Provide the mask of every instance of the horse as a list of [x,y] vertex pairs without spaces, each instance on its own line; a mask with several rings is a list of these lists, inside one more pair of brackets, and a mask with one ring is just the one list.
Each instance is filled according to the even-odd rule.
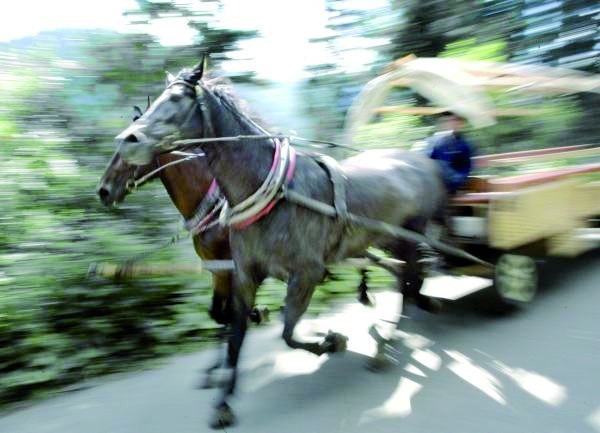
[[[97,192],[102,203],[107,206],[123,202],[127,195],[134,191],[133,185],[149,175],[149,180],[160,179],[172,201],[186,222],[186,226],[194,233],[192,238],[195,251],[200,259],[209,260],[227,260],[232,258],[229,243],[229,227],[216,224],[214,212],[223,197],[220,193],[201,153],[182,162],[184,156],[168,153],[159,155],[147,164],[138,166],[126,163],[115,151],[101,178]],[[226,327],[231,323],[231,307],[232,277],[229,271],[213,272],[213,294],[211,304],[208,310],[210,317],[218,324],[224,327],[218,333],[220,340],[226,337]],[[214,364],[207,368],[202,387],[208,388],[217,384],[218,380],[211,376],[221,365],[223,360],[219,357]],[[361,282],[358,289],[360,302],[368,306],[372,301],[368,294],[367,276],[363,270]],[[260,325],[268,316],[268,310],[254,307],[250,314],[251,321]],[[139,107],[134,106],[133,122],[144,115]],[[334,279],[335,275],[329,274],[330,279]]]
[[[437,165],[425,156],[395,149],[366,151],[337,163],[321,161],[312,154],[298,151],[282,140],[265,137],[265,131],[245,114],[235,97],[221,87],[202,79],[204,70],[202,62],[193,68],[181,70],[146,113],[116,137],[120,157],[132,163],[145,164],[161,153],[175,148],[174,140],[195,137],[213,137],[260,136],[249,140],[229,139],[195,144],[205,153],[208,167],[217,180],[230,206],[221,213],[221,221],[230,225],[229,239],[235,267],[232,328],[227,355],[228,377],[217,402],[210,425],[215,429],[233,424],[236,419],[228,402],[235,389],[240,351],[248,325],[247,317],[261,282],[269,276],[288,282],[285,300],[283,338],[289,347],[304,349],[316,355],[345,350],[345,336],[332,332],[319,342],[305,342],[294,338],[294,329],[308,306],[315,288],[326,276],[326,266],[348,257],[361,257],[371,245],[386,251],[406,263],[397,279],[398,290],[407,298],[413,298],[424,307],[428,299],[418,293],[423,281],[414,241],[390,237],[350,223],[346,215],[350,213],[421,233],[445,206],[446,194]],[[286,191],[335,206],[335,219],[291,200]]]
[[[137,166],[127,163],[115,152],[101,177],[97,192],[102,203],[106,206],[120,203],[135,189],[132,185],[147,177],[149,181],[159,178],[175,206],[186,222],[187,227],[193,234],[192,239],[195,252],[201,260],[231,260],[228,227],[215,224],[215,214],[222,197],[202,155],[180,162],[185,156],[168,153],[159,155],[147,164]],[[223,326],[218,333],[219,339],[224,339],[227,327],[231,322],[231,313],[232,274],[228,271],[213,272],[213,294],[211,304],[208,311],[211,318],[218,324]],[[218,358],[214,364],[207,368],[203,387],[212,387],[216,381],[211,377],[211,373],[221,366],[222,359]],[[265,319],[266,311],[255,308],[250,313],[251,321],[258,323]],[[141,117],[143,113],[139,107],[134,106],[133,122]]]

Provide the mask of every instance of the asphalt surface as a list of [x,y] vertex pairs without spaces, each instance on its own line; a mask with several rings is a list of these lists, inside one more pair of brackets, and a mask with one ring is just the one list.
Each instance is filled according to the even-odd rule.
[[[384,372],[372,373],[364,368],[374,347],[367,334],[369,316],[385,316],[385,307],[391,305],[394,294],[378,293],[378,308],[374,313],[355,303],[340,305],[329,316],[301,322],[300,334],[312,335],[332,329],[350,336],[347,353],[319,357],[287,349],[279,337],[281,326],[276,319],[271,326],[252,330],[243,349],[239,391],[232,404],[240,422],[226,431],[266,433],[359,432],[559,433],[600,432],[600,336],[597,311],[600,304],[600,254],[596,252],[575,260],[549,264],[544,269],[543,289],[533,305],[526,310],[504,316],[489,316],[477,312],[477,296],[450,305],[436,317],[409,308],[393,352],[394,364]],[[216,356],[215,349],[172,358],[156,369],[106,378],[101,383],[79,391],[66,393],[0,417],[0,433],[192,433],[210,431],[207,425],[216,391],[198,389],[202,368]]]

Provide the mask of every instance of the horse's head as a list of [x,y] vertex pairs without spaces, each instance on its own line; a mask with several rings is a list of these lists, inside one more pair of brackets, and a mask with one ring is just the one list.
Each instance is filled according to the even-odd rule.
[[[156,160],[152,158],[150,163],[138,166],[130,164],[124,161],[117,150],[113,156],[102,177],[97,191],[103,204],[107,206],[122,202],[127,195],[134,189],[135,182],[144,176],[148,174],[157,167]],[[135,105],[133,121],[136,122],[143,114],[140,108]]]
[[167,87],[156,101],[151,105],[147,111],[120,134],[116,138],[119,147],[117,151],[121,158],[131,164],[141,165],[148,164],[155,155],[174,149],[173,141],[180,139],[201,137],[206,135],[206,120],[203,115],[201,106],[197,101],[197,86],[203,75],[203,61],[191,70],[183,70],[175,77],[169,74]]

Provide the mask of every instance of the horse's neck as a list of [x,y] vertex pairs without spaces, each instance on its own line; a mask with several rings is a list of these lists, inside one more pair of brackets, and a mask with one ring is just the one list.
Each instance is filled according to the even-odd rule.
[[[209,174],[207,164],[200,158],[196,158],[185,162],[169,167],[161,171],[160,178],[172,201],[183,217],[187,219],[191,218],[194,214],[201,201],[207,192],[213,177]],[[166,154],[160,157],[160,164],[163,165],[182,157]]]
[[[235,205],[249,196],[257,190],[267,176],[271,166],[275,147],[270,139],[245,140],[239,141],[207,143],[201,146],[207,156],[208,164],[226,198],[231,205]],[[210,107],[211,119],[216,137],[227,137],[241,135],[264,135],[263,131],[248,121],[232,113],[229,108],[223,107],[213,96],[211,104],[215,107]]]

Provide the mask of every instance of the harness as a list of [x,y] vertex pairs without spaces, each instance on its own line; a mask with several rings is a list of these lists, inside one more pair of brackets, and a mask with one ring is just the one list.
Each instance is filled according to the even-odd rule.
[[344,224],[348,221],[348,213],[346,195],[346,188],[345,184],[347,179],[339,163],[333,158],[327,155],[316,155],[316,161],[326,172],[332,184],[334,196],[333,201],[337,219]]
[[[345,183],[346,179],[341,168],[335,159],[325,155],[316,156],[316,161],[326,171],[333,188],[333,206],[303,195],[288,187],[292,182],[295,170],[296,154],[286,137],[269,135],[263,128],[253,122],[258,129],[263,132],[265,136],[215,137],[214,130],[202,96],[203,88],[181,79],[170,82],[169,87],[175,84],[181,84],[193,90],[203,119],[204,132],[201,139],[179,140],[172,143],[179,146],[188,146],[195,143],[223,141],[237,141],[243,138],[266,138],[273,139],[275,150],[270,170],[260,187],[250,196],[231,208],[221,195],[217,184],[214,179],[207,193],[199,205],[194,216],[185,222],[186,229],[192,234],[197,234],[216,224],[215,215],[219,212],[218,223],[236,230],[242,230],[269,214],[278,202],[282,199],[330,217],[338,219],[344,225],[359,225],[378,233],[406,239],[415,242],[424,242],[439,250],[455,256],[462,257],[487,266],[494,267],[488,263],[460,249],[407,229],[351,213],[347,210]],[[191,109],[186,118],[191,118],[195,110]]]
[[215,179],[213,179],[206,194],[205,195],[198,205],[194,214],[191,218],[184,220],[184,228],[192,235],[196,235],[216,225],[217,221],[217,215],[226,204],[226,200],[222,194]]

